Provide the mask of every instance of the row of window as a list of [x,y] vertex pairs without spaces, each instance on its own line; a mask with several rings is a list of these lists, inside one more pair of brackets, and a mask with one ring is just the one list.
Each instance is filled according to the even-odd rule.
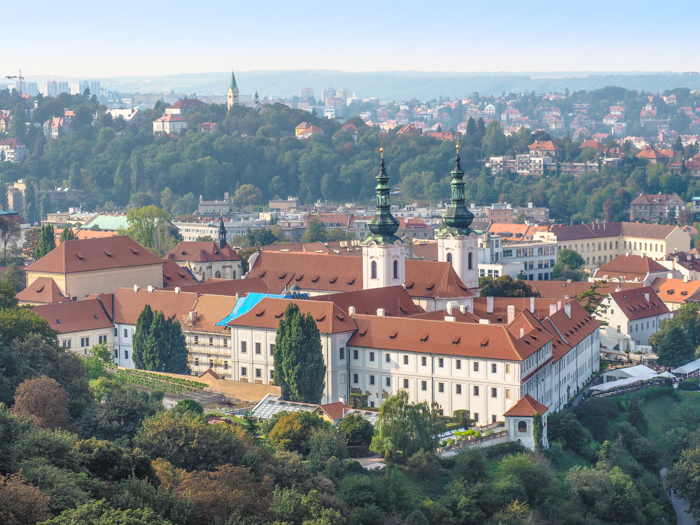
[[[659,244],[628,241],[623,241],[623,249],[651,251],[659,252],[663,250],[663,245]],[[568,245],[567,248],[572,249],[572,245],[575,251],[582,252],[596,251],[596,243],[586,243],[585,245],[583,244],[578,244]],[[614,241],[614,248],[613,247],[613,241],[608,242],[597,242],[597,251],[604,251],[610,249],[619,249],[619,241]]]
[[[210,336],[209,338],[208,336],[208,345],[213,347],[214,343],[214,337]],[[226,347],[228,346],[228,337],[222,337],[223,341],[223,346]],[[194,344],[199,344],[199,337],[200,336],[196,335],[193,338]]]
[[[428,382],[425,380],[420,380],[420,391],[427,391],[428,387]],[[445,393],[445,383],[441,382],[438,382],[438,393]],[[480,386],[473,386],[473,391],[472,389],[473,396],[480,396]],[[376,375],[369,375],[368,377],[370,386],[376,384]],[[385,377],[385,387],[391,388],[392,384],[392,377]],[[491,387],[491,398],[498,398],[498,389]],[[403,379],[402,388],[406,390],[409,389],[409,379]],[[462,394],[462,385],[458,383],[455,387],[455,394]],[[359,374],[354,373],[353,376],[353,384],[359,384]],[[505,395],[506,399],[511,399],[511,393],[510,389],[505,389]]]
[[[255,368],[254,371],[254,377],[257,379],[262,379],[262,369],[260,368]],[[248,375],[248,371],[247,367],[241,367],[241,377],[246,379]],[[269,376],[270,380],[273,380],[274,376],[274,372],[275,371],[271,370],[269,372]]]
[[[262,355],[262,342],[254,342],[255,352],[256,355]],[[248,346],[246,341],[241,341],[241,353],[247,353]],[[270,343],[269,348],[269,355],[272,356],[274,355],[274,351],[275,345]],[[345,349],[340,349],[343,350]]]
[[[86,347],[90,347],[90,336],[86,337],[80,337],[80,347],[82,348]],[[71,340],[67,339],[62,341],[62,347],[67,348],[71,348],[72,344]],[[101,334],[98,338],[98,344],[107,343],[107,336]]]
[[[200,361],[198,357],[194,357],[194,364],[195,368],[200,366]],[[210,358],[208,362],[208,367],[211,369],[215,368],[214,367],[214,360]],[[224,361],[223,367],[225,371],[229,369],[229,365],[228,361]]]
[[[445,368],[445,358],[437,358],[437,364],[438,368]],[[375,357],[376,353],[373,351],[368,351],[369,362],[375,362]],[[491,363],[491,373],[495,374],[498,373],[498,365],[495,363]],[[339,359],[344,361],[345,355],[345,348],[341,347],[339,353]],[[462,369],[462,360],[458,358],[455,362],[455,369]],[[426,356],[421,356],[421,366],[426,367],[428,365]],[[409,355],[403,354],[403,365],[409,365]],[[479,362],[474,361],[473,364],[473,372],[479,372]],[[355,349],[353,351],[353,360],[359,360],[359,351]],[[391,361],[391,353],[385,353],[385,362],[390,363]],[[510,373],[510,364],[505,364],[505,372],[506,374]]]

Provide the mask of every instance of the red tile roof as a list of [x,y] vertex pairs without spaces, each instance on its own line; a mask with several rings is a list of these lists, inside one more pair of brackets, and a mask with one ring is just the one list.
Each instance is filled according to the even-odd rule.
[[560,147],[556,145],[551,141],[535,141],[533,144],[529,145],[529,150],[532,152],[537,151],[550,152],[554,152],[561,149]]
[[[396,318],[376,316],[356,315],[357,329],[347,344],[359,347],[430,353],[448,355],[522,361],[550,342],[554,337],[528,311],[518,316],[510,326],[498,325],[486,325],[426,320],[415,318]],[[524,336],[520,338],[520,328],[524,328]]]
[[686,282],[682,279],[657,278],[650,284],[654,289],[661,300],[666,303],[683,303],[689,300],[696,301],[700,300],[700,281],[690,281]]
[[652,146],[646,145],[636,156],[636,157],[649,160],[666,160],[669,158],[660,151]]
[[657,205],[662,205],[669,204],[682,205],[686,203],[676,194],[639,194],[630,204]]
[[394,317],[403,317],[416,315],[424,312],[423,308],[414,304],[408,291],[401,286],[390,287],[322,295],[312,297],[314,301],[330,301],[340,308],[345,312],[349,312],[349,307],[355,307],[356,314],[376,315],[377,310],[381,308],[385,310],[386,315]]
[[193,285],[199,284],[197,280],[193,275],[173,261],[167,259],[163,268],[163,281],[164,287],[171,288],[176,286]]
[[337,402],[319,405],[317,409],[325,413],[331,420],[336,421],[340,420],[353,409],[349,404],[341,401]]
[[315,320],[321,333],[335,333],[352,332],[358,329],[355,320],[332,303],[319,301],[305,300],[296,300],[269,298],[264,299],[248,312],[230,321],[228,326],[236,326],[277,329],[289,303],[297,304],[302,314],[306,315],[310,313]]
[[[610,294],[612,299],[628,319],[632,320],[636,320],[659,315],[668,314],[669,310],[663,302],[658,296],[652,287],[643,287],[635,290],[616,292]],[[647,302],[645,294],[649,294],[649,299]]]
[[93,299],[86,299],[82,301],[63,302],[54,304],[38,305],[33,308],[33,312],[41,316],[47,321],[51,328],[63,334],[76,332],[93,330],[113,327],[112,323],[99,300]]
[[543,415],[548,411],[548,407],[536,401],[530,394],[527,394],[522,398],[504,414],[504,416],[519,417],[533,417],[537,414]]
[[203,283],[187,284],[179,285],[182,291],[206,294],[211,295],[222,295],[243,297],[249,293],[271,293],[263,280],[256,278],[234,279],[218,279],[212,278]]
[[164,266],[164,261],[154,255],[127,236],[115,236],[103,238],[71,240],[63,243],[43,257],[24,269],[28,272],[41,272],[62,274],[152,265]]
[[646,256],[634,255],[620,255],[598,268],[593,276],[597,279],[604,279],[611,278],[621,279],[627,281],[632,281],[637,280],[642,282],[649,273],[658,272],[668,272],[668,269],[652,259]]
[[70,299],[64,296],[52,278],[46,277],[39,277],[28,287],[16,294],[16,298],[23,303],[54,303],[71,301]]
[[654,239],[665,239],[678,227],[670,225],[651,224],[627,222],[615,222],[613,223],[570,225],[552,225],[551,232],[555,234],[559,242],[564,241],[571,241],[600,238],[617,237],[621,235]]
[[212,261],[237,261],[241,260],[240,256],[227,244],[223,248],[219,248],[218,243],[213,241],[182,241],[167,254],[165,259],[175,261],[209,262]]

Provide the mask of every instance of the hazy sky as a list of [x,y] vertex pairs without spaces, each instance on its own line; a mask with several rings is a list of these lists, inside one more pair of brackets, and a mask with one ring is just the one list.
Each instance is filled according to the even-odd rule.
[[24,73],[86,77],[137,76],[239,70],[336,69],[346,71],[382,71],[401,70],[483,72],[568,71],[700,71],[700,42],[687,22],[698,19],[700,4],[697,0],[647,1],[609,0],[425,1],[354,0],[339,2],[250,0],[245,2],[212,0],[199,1],[121,0],[117,2],[34,0],[27,2],[4,2],[3,11],[4,27],[0,76],[22,69]]

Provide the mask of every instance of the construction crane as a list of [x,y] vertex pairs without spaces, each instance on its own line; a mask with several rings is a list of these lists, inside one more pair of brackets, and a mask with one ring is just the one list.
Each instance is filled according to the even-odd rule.
[[18,92],[21,98],[22,94],[23,96],[22,81],[26,78],[63,78],[55,75],[39,75],[23,76],[21,69],[18,75],[9,75],[4,78],[11,79],[18,79]]

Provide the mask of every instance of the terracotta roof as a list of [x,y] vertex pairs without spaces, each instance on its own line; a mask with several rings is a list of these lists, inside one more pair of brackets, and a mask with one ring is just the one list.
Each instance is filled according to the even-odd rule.
[[202,107],[207,106],[207,104],[197,99],[182,99],[167,107],[169,108],[180,109],[191,109],[197,107]]
[[[502,324],[507,323],[507,308],[511,305],[515,307],[515,314],[516,316],[526,310],[530,311],[531,305],[531,298],[493,298],[494,304],[493,314],[487,314],[487,306],[488,298],[484,297],[475,297],[473,300],[473,314],[480,319],[488,319],[492,323]],[[533,313],[537,319],[543,319],[549,316],[550,308],[551,303],[557,305],[557,300],[549,298],[532,298],[535,306]],[[562,305],[569,301],[563,300]]]
[[564,338],[563,342],[567,343],[569,346],[574,347],[600,327],[601,323],[590,315],[579,303],[573,301],[570,305],[571,318],[568,317],[564,308],[561,309],[549,316],[547,322],[552,325],[556,330],[554,333],[555,336]]
[[536,151],[556,151],[562,149],[558,146],[557,146],[551,141],[535,141],[533,144],[529,145],[529,149],[531,152]]
[[[279,293],[287,286],[297,285],[304,290],[321,290],[337,292],[343,291],[360,291],[363,285],[362,259],[358,257],[335,257],[332,262],[327,259],[330,255],[303,253],[263,252],[257,255],[251,266],[248,277],[259,277],[264,279],[271,293]],[[427,298],[438,297],[470,297],[474,295],[458,277],[451,264],[444,262],[438,262],[414,260],[405,260],[406,288],[411,296]]]
[[185,120],[181,117],[178,115],[168,114],[155,120],[157,121],[168,122],[185,122]]
[[60,333],[69,333],[114,327],[112,323],[99,300],[93,299],[86,299],[81,301],[62,302],[54,304],[38,305],[33,308],[33,312],[44,318],[48,323],[52,329],[56,330]]
[[64,274],[71,273],[150,265],[163,265],[164,261],[154,255],[127,236],[116,236],[102,238],[67,241],[61,244],[42,258],[25,268],[26,272],[40,272]]
[[137,292],[130,288],[120,288],[113,294],[114,302],[113,319],[115,323],[135,325],[138,317],[146,305],[150,305],[151,309],[163,312],[166,317],[180,320],[183,316],[187,316],[195,305],[198,297],[196,293],[182,292],[178,294],[165,290],[156,290],[150,293],[146,289],[141,289]]
[[676,194],[639,194],[630,204],[646,204],[651,205],[658,204],[656,205],[675,204],[680,205],[685,204],[681,198]]
[[604,264],[596,270],[594,277],[598,279],[603,278],[615,278],[622,279],[626,281],[643,280],[649,273],[656,272],[663,272],[667,273],[668,269],[652,259],[646,256],[634,255],[621,255]]
[[444,321],[446,317],[450,316],[455,318],[454,322],[461,323],[474,323],[478,324],[480,319],[469,311],[465,309],[465,313],[463,313],[459,310],[459,306],[452,309],[451,315],[447,310],[436,310],[429,312],[422,313],[412,316],[412,318],[437,321]]
[[595,140],[584,140],[580,147],[580,149],[582,149],[586,147],[590,147],[595,149],[599,151],[603,149],[604,149],[604,147],[599,141]]
[[271,293],[263,280],[258,278],[232,279],[218,279],[212,278],[202,283],[188,284],[180,285],[181,290],[184,291],[212,295],[220,295],[235,296],[237,293],[241,298],[249,293]]
[[344,242],[345,246],[341,245],[342,241],[324,243],[319,242],[305,243],[300,243],[262,246],[261,249],[264,252],[280,252],[285,253],[289,252],[320,253],[331,255],[348,255],[362,257],[362,246],[354,245],[348,242]]
[[39,277],[28,287],[16,294],[16,298],[23,303],[54,303],[71,301],[70,299],[64,296],[52,278],[46,277]]
[[684,303],[691,299],[694,301],[700,300],[700,281],[690,281],[686,282],[682,279],[657,278],[650,284],[656,292],[659,298],[665,303]]
[[349,404],[340,401],[335,403],[323,404],[318,406],[317,410],[323,411],[331,420],[336,421],[341,419],[353,409]]
[[667,238],[677,227],[670,225],[651,224],[627,222],[617,222],[613,223],[572,225],[555,225],[551,227],[551,232],[555,234],[558,242],[613,237],[625,236],[646,238],[659,240]]
[[[631,320],[636,320],[669,313],[668,309],[658,296],[652,287],[643,287],[638,289],[611,293],[611,299],[615,302],[626,317]],[[646,300],[645,293],[649,295],[649,301]]]
[[540,233],[549,231],[548,226],[541,226],[525,224],[502,223],[498,222],[493,222],[489,224],[488,231],[491,233],[500,235],[504,240],[515,241],[531,241],[535,233]]
[[[542,298],[562,300],[573,299],[592,288],[595,283],[585,281],[581,282],[551,281],[524,281],[539,293]],[[598,292],[601,296],[609,294],[617,289],[626,290],[642,287],[644,283],[624,282],[606,283],[600,282],[597,288]]]
[[163,269],[163,281],[164,287],[173,288],[171,287],[198,284],[197,279],[187,270],[181,267],[175,262],[170,260],[166,260]]
[[228,327],[224,326],[216,326],[216,324],[224,319],[232,313],[236,303],[237,299],[231,296],[211,295],[201,295],[192,307],[196,313],[196,317],[194,321],[191,320],[189,313],[181,315],[178,320],[181,323],[183,330],[188,330],[208,332],[224,332],[228,331]]
[[237,261],[241,260],[240,256],[227,244],[223,248],[219,248],[218,243],[213,241],[182,241],[167,254],[165,259],[176,261],[208,262],[211,261]]
[[670,254],[666,254],[665,259],[668,261],[672,261],[678,258],[675,262],[676,265],[679,265],[689,270],[700,271],[700,257],[695,249],[693,249],[689,252],[675,252]]
[[353,306],[357,314],[375,315],[379,308],[383,308],[388,316],[397,317],[413,316],[424,312],[423,308],[414,304],[409,293],[401,286],[390,287],[322,295],[312,297],[314,301],[329,301],[333,303],[345,312],[349,311],[349,307]]
[[264,299],[248,312],[228,322],[228,326],[241,326],[274,329],[278,328],[280,320],[284,318],[285,309],[290,302],[298,305],[301,312],[305,315],[310,313],[315,320],[321,333],[339,333],[356,331],[357,327],[354,319],[332,303],[308,300],[296,300],[269,298]]
[[[487,325],[425,320],[414,318],[397,318],[374,316],[356,315],[357,329],[347,344],[359,347],[407,351],[417,351],[437,354],[522,361],[552,340],[553,336],[527,311],[517,317],[512,325]],[[519,336],[520,328],[524,328],[524,337]]]
[[533,417],[537,414],[543,415],[548,411],[548,407],[536,401],[530,394],[527,394],[522,398],[504,414],[504,416],[519,417]]
[[652,146],[646,145],[635,157],[650,160],[666,160],[669,158],[660,151]]

